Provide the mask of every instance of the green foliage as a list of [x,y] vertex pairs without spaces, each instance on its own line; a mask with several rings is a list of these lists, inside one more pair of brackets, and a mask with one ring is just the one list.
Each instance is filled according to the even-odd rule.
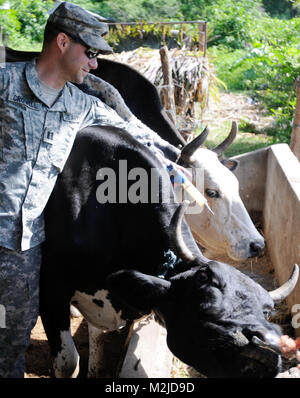
[[13,37],[16,38],[21,27],[21,25],[17,17],[17,14],[15,10],[0,10],[0,26],[2,27],[3,33],[3,38]]
[[259,11],[260,1],[253,1],[251,2],[226,0],[220,1],[221,0],[215,2],[213,6],[210,7],[208,17],[211,33],[208,42],[210,46],[215,45],[219,45],[221,44],[234,49],[243,48],[253,41],[253,32],[255,32],[255,28],[257,21],[261,16],[261,11]]
[[27,49],[36,50],[41,48],[45,23],[48,17],[48,13],[47,11],[53,7],[53,0],[10,0],[10,9],[6,9],[0,10],[0,24],[3,30],[5,44],[15,48],[25,50]]
[[[291,133],[291,124],[295,108],[295,96],[294,83],[300,72],[300,19],[296,18],[289,20],[282,20],[263,18],[257,26],[255,34],[256,38],[253,42],[251,48],[233,52],[228,49],[220,48],[214,49],[211,53],[218,65],[219,77],[225,81],[230,89],[242,91],[247,90],[249,94],[264,103],[269,113],[275,116],[277,121],[276,128],[267,132],[272,135],[276,141],[285,142],[289,142]],[[264,35],[260,34],[263,29]]]
[[[208,20],[208,53],[216,74],[216,80],[222,83],[221,88],[246,92],[262,101],[270,113],[277,117],[277,129],[270,132],[276,140],[288,142],[291,131],[291,124],[295,107],[295,96],[294,83],[300,72],[300,18],[292,18],[300,8],[300,0],[291,1],[287,0],[207,0],[130,0],[72,0],[74,3],[108,18],[120,21]],[[53,0],[10,0],[11,10],[0,10],[0,21],[7,44],[17,49],[37,50],[41,48],[43,32],[49,9],[53,6]],[[144,25],[142,29],[139,25],[122,29],[110,34],[109,40],[116,50],[128,40],[124,35],[129,35],[139,44],[151,44],[155,41],[160,44],[162,37],[162,28],[157,24],[149,26]],[[188,34],[196,40],[197,34],[196,28],[189,27]],[[165,33],[167,41],[172,36],[168,25]],[[180,35],[174,38],[180,42]],[[5,1],[0,0],[0,6]]]
[[[152,47],[160,47],[162,43],[163,33],[161,25],[155,24],[151,25],[143,24],[144,25],[136,24],[138,25],[126,26],[117,25],[115,29],[111,29],[108,39],[109,44],[113,47],[114,51],[122,50],[131,50],[135,48],[151,46]],[[165,36],[167,41],[171,36],[170,27],[166,25]]]
[[85,7],[90,10],[95,12],[107,18],[122,22],[147,21],[163,21],[177,18],[182,19],[183,16],[181,12],[181,2],[177,0],[132,0],[129,2],[126,0],[104,0],[100,1],[92,0],[87,1],[83,0],[75,0],[74,3]]
[[19,33],[26,37],[30,37],[32,41],[42,41],[43,37],[44,28],[46,21],[49,16],[47,10],[53,7],[53,2],[49,0],[10,0],[11,8],[15,10],[17,19],[20,23],[20,28]]
[[255,21],[262,13],[262,0],[253,0],[250,2],[247,0],[130,0],[104,0],[100,1],[92,0],[74,0],[74,3],[84,6],[92,11],[96,12],[103,16],[122,22],[149,21],[190,20],[206,20],[209,24],[209,45],[215,45],[224,44],[232,48],[241,48],[252,41],[252,33],[255,28]]
[[292,8],[293,10],[292,2],[289,0],[279,0],[281,1],[275,0],[263,0],[263,5],[266,11],[270,16],[282,19],[289,18],[293,17],[292,16]]
[[156,23],[152,24],[147,24],[146,21],[139,21],[141,22],[134,25],[118,25],[110,29],[110,33],[107,40],[115,52],[122,51],[128,51],[140,47],[160,48],[161,46],[166,44],[169,48],[180,47],[184,45],[184,37],[189,37],[190,47],[193,48],[197,48],[199,39],[198,34],[197,25],[183,25],[179,24],[165,25]]

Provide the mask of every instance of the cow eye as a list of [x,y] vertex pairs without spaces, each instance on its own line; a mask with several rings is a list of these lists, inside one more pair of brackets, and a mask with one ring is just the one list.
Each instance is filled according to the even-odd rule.
[[271,316],[271,312],[268,310],[264,310],[263,312],[264,316],[267,321],[270,321]]
[[217,278],[212,278],[211,285],[217,288],[220,288],[220,284],[219,280],[215,279]]
[[222,280],[216,279],[218,278],[213,277],[211,281],[211,285],[214,287],[220,289],[218,290],[222,290],[226,287],[226,283]]
[[207,274],[205,273],[207,272],[199,272],[195,275],[197,276],[197,281],[200,282],[201,285],[207,283],[207,282],[209,279]]
[[210,189],[206,189],[205,192],[208,197],[212,198],[216,198],[220,197],[219,192],[216,190]]
[[263,312],[265,319],[269,321],[271,320],[273,315],[273,310],[275,310],[271,307],[267,306],[263,309]]

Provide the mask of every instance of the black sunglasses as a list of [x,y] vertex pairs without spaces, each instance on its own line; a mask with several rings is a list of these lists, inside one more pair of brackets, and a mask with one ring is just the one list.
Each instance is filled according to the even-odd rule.
[[85,52],[86,56],[90,59],[96,58],[101,52],[99,50],[92,48],[87,48],[87,50]]
[[88,47],[86,45],[82,40],[78,38],[67,32],[62,31],[68,36],[75,42],[83,45],[86,49],[85,53],[88,58],[91,59],[95,58],[102,52],[99,50],[94,48]]

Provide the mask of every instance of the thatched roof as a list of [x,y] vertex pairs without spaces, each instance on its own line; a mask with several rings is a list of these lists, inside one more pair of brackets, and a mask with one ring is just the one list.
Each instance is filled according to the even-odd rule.
[[[203,56],[203,52],[191,51],[184,49],[170,49],[169,54],[170,64],[172,68],[174,91],[177,119],[177,127],[181,130],[192,130],[197,126],[199,115],[196,119],[194,106],[195,102],[199,103],[200,115],[206,109],[208,101],[209,83],[209,67],[207,58]],[[159,92],[164,86],[161,61],[159,50],[147,48],[139,48],[132,51],[126,51],[105,56],[106,58],[127,64],[140,72],[156,86]]]

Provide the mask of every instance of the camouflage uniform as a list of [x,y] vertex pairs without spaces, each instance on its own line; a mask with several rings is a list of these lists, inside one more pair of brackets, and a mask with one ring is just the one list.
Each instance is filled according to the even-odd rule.
[[61,172],[72,147],[77,132],[84,127],[92,125],[115,126],[125,129],[143,143],[152,146],[157,135],[149,129],[146,133],[142,125],[138,125],[134,117],[126,121],[121,118],[115,111],[93,96],[86,95],[71,83],[66,83],[57,101],[50,108],[40,87],[34,62],[7,64],[5,68],[0,69],[0,117],[1,121],[0,144],[0,171],[1,175],[0,190],[1,199],[0,204],[0,245],[12,249],[27,250],[44,241],[44,229],[43,210],[53,189],[58,173]]
[[[51,105],[47,100],[40,85],[35,62],[6,64],[0,68],[0,254],[0,305],[6,308],[5,328],[0,327],[0,377],[22,377],[24,373],[24,354],[30,338],[30,332],[36,321],[38,309],[38,290],[40,259],[41,254],[40,245],[45,240],[43,211],[56,181],[57,176],[62,170],[70,152],[77,132],[84,127],[92,125],[113,126],[125,129],[143,143],[152,146],[154,141],[163,142],[158,136],[139,122],[130,113],[121,117],[117,113],[95,97],[85,94],[71,83],[66,83],[56,101]],[[102,37],[106,25],[101,23],[77,6],[63,2],[48,20],[66,25],[75,32],[90,46],[109,52],[110,48]]]
[[24,369],[25,361],[24,354],[29,343],[30,333],[36,322],[38,315],[39,291],[39,273],[41,258],[40,244],[32,249],[23,252],[19,251],[14,251],[4,248],[0,248],[0,303],[5,307],[5,318],[2,319],[0,331],[0,377],[13,377],[22,378],[24,375]]

